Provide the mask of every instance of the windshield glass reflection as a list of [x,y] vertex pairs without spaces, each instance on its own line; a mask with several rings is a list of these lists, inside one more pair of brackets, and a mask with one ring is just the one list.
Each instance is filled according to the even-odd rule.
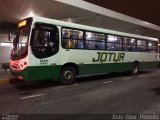
[[14,39],[13,43],[13,47],[11,55],[11,57],[16,59],[24,57],[27,55],[28,41],[30,29],[29,27],[22,27],[24,28],[20,28],[17,33],[15,38]]

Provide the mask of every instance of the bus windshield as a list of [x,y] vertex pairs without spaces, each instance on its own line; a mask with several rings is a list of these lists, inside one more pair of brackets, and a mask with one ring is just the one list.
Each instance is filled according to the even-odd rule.
[[27,53],[28,47],[28,42],[30,30],[30,27],[22,27],[18,28],[16,35],[13,41],[13,48],[11,53],[11,57],[14,59],[19,59],[26,56],[28,52]]

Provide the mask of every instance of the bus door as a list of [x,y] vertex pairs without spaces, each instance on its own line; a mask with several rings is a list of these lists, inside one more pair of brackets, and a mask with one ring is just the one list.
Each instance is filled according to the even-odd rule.
[[56,26],[48,24],[40,23],[36,23],[34,28],[33,31],[31,42],[31,44],[32,52],[36,59],[35,62],[36,65],[39,66],[53,64],[53,63],[57,64],[57,61],[60,61],[56,59],[60,58],[58,57],[59,58],[56,57],[59,49],[59,37],[58,28]]

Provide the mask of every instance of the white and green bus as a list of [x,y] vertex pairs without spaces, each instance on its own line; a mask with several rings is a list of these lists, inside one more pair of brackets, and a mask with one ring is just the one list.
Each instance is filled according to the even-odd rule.
[[132,74],[137,74],[139,70],[158,66],[158,39],[154,38],[131,34],[104,29],[82,25],[67,22],[40,17],[34,17],[25,19],[19,22],[16,34],[16,36],[13,41],[13,48],[11,54],[10,64],[11,72],[15,77],[17,79],[23,81],[33,81],[51,79],[58,80],[62,84],[71,84],[75,82],[77,76],[87,76],[107,73],[116,72],[131,71]]

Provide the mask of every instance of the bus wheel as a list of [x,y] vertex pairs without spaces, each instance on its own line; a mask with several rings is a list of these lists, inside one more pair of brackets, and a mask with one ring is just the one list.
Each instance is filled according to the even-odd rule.
[[134,75],[138,74],[139,68],[139,67],[138,63],[134,62],[132,65],[131,72],[132,75]]
[[76,69],[72,67],[64,67],[61,72],[60,75],[60,84],[65,85],[67,85],[75,83],[76,75]]

